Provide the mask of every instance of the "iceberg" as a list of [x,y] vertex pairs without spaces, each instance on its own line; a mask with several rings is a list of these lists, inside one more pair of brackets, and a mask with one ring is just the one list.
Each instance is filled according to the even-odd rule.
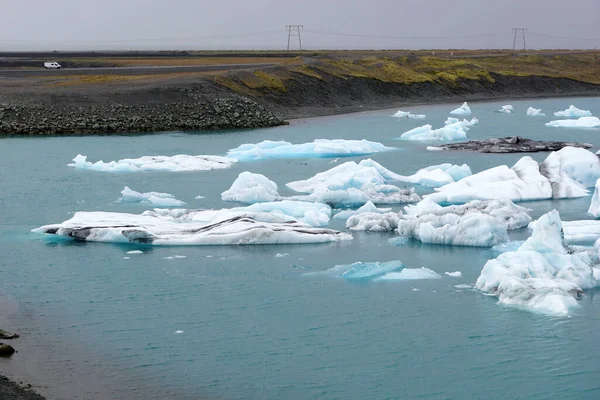
[[553,114],[558,117],[574,118],[581,117],[587,117],[592,116],[592,113],[588,110],[582,110],[572,105],[570,105],[570,107],[565,110],[556,112]]
[[365,212],[360,214],[353,215],[348,218],[346,222],[346,227],[352,230],[361,231],[379,232],[392,231],[398,228],[398,223],[401,218],[401,214],[392,212],[380,214],[382,213]]
[[546,114],[541,111],[543,110],[530,107],[527,110],[526,114],[529,116],[545,116]]
[[237,160],[225,157],[208,155],[200,155],[196,156],[186,155],[164,156],[145,156],[135,159],[124,159],[108,162],[98,161],[94,163],[87,161],[87,156],[77,155],[68,166],[83,169],[105,172],[121,172],[158,171],[183,172],[198,171],[204,171],[218,169],[225,169],[231,167]]
[[458,115],[462,116],[469,115],[471,114],[471,110],[467,103],[468,102],[464,102],[462,106],[458,108],[451,111],[450,114],[453,115]]
[[408,176],[397,176],[396,179],[402,181],[420,185],[426,187],[434,188],[443,186],[450,183],[457,181],[466,177],[472,175],[471,169],[468,165],[464,164],[460,166],[447,163],[431,166],[418,170],[415,174]]
[[291,199],[309,201],[316,201],[336,206],[352,207],[363,205],[371,200],[374,204],[394,204],[415,202],[421,199],[412,189],[402,189],[388,183],[397,180],[401,176],[390,171],[371,159],[366,159],[357,164],[352,161],[341,164],[305,180],[291,182],[286,185],[293,190],[307,195],[290,197]]
[[591,203],[589,208],[588,211],[589,214],[596,218],[600,218],[600,178],[596,181],[594,193],[592,197]]
[[503,253],[508,252],[515,251],[524,244],[525,240],[522,240],[518,241],[512,241],[505,243],[501,243],[492,247],[491,250],[498,253]]
[[126,203],[138,203],[146,205],[151,205],[157,207],[179,207],[184,205],[187,203],[176,199],[173,195],[168,193],[152,192],[143,193],[137,192],[126,186],[121,192],[122,196],[119,200],[119,202]]
[[243,207],[229,209],[234,212],[245,213],[266,213],[280,215],[284,219],[289,219],[291,218],[314,227],[318,227],[327,225],[331,217],[331,207],[326,204],[315,202],[309,202],[289,200],[281,200],[281,201],[258,203]]
[[514,110],[512,105],[503,105],[500,110],[499,110],[496,112],[503,113],[513,113],[514,111]]
[[474,117],[471,121],[465,120],[460,121],[449,120],[445,126],[437,129],[432,129],[432,125],[428,124],[415,128],[404,133],[400,137],[401,140],[421,141],[444,140],[451,140],[464,139],[467,137],[467,133],[474,125],[478,124],[478,120]]
[[474,200],[509,199],[513,201],[521,201],[583,197],[589,194],[585,186],[593,186],[596,179],[600,178],[600,159],[592,153],[584,149],[571,147],[567,147],[552,153],[539,165],[530,156],[522,157],[511,169],[504,165],[491,168],[436,189],[435,193],[425,197],[431,201],[442,204],[459,204]]
[[583,291],[600,285],[600,271],[597,267],[598,257],[588,252],[578,252],[570,254],[563,241],[561,220],[558,211],[554,210],[540,217],[530,237],[518,250],[500,254],[496,259],[489,260],[483,268],[475,286],[483,293],[498,297],[499,303],[557,316],[565,316],[578,307],[578,300],[583,296]]
[[575,120],[570,119],[564,120],[557,120],[551,121],[545,124],[546,126],[555,127],[580,128],[591,128],[600,127],[600,119],[597,117],[593,117],[581,117]]
[[[101,212],[76,212],[71,219],[60,224],[48,225],[32,230],[36,232],[70,238],[83,241],[161,245],[244,245],[267,244],[316,243],[334,242],[353,239],[349,234],[328,229],[314,228],[309,225],[265,213],[252,215],[237,215],[221,211],[194,211],[195,214],[207,213],[204,217],[211,222],[193,222],[194,217],[186,210],[156,210],[139,215],[133,214]],[[203,216],[195,219],[202,220]]]
[[256,144],[244,144],[228,151],[227,156],[237,160],[254,160],[276,158],[293,158],[316,157],[326,158],[329,157],[338,157],[357,156],[393,150],[395,148],[383,146],[383,144],[366,140],[318,139],[312,142],[300,144],[294,144],[283,141],[276,141],[266,140]]
[[401,111],[397,111],[393,116],[393,117],[400,118],[419,119],[425,119],[426,117],[426,115],[422,114],[413,114],[410,112]]
[[426,150],[431,151],[443,151],[444,149],[444,148],[433,146],[428,146],[427,145]]
[[434,271],[424,267],[413,269],[404,268],[399,272],[390,272],[374,280],[378,281],[392,281],[415,280],[437,279],[441,279],[441,276]]
[[402,270],[404,267],[403,263],[399,261],[392,261],[388,262],[358,262],[348,265],[336,266],[335,269],[343,269],[346,271],[342,273],[342,278],[348,281],[360,282],[363,281],[369,281],[390,273]]
[[238,178],[233,183],[231,188],[221,194],[222,201],[235,201],[245,203],[270,202],[280,198],[278,190],[277,184],[263,175],[246,171],[239,174]]
[[[600,158],[595,154],[585,149],[573,147],[566,147],[558,151],[552,152],[540,165],[540,171],[544,174],[549,174],[548,177],[552,182],[563,180],[567,177],[579,183],[585,187],[594,187],[596,182],[600,177]],[[571,181],[566,181],[564,185],[572,185]],[[581,197],[589,194],[587,193],[576,197]],[[577,191],[575,187],[573,191]]]
[[454,272],[445,272],[445,274],[451,277],[462,277],[462,273],[460,271],[456,271]]
[[398,235],[415,239],[423,243],[467,246],[490,247],[509,241],[508,230],[517,229],[527,225],[531,220],[527,209],[516,205],[509,200],[493,201],[472,201],[464,205],[443,207],[428,200],[423,200],[416,205],[404,207],[406,214],[399,218],[397,224]]
[[[570,245],[585,244],[595,243],[600,237],[600,221],[596,220],[581,220],[577,221],[562,221],[563,232],[565,241]],[[529,229],[535,229],[538,221],[533,221],[528,226]]]
[[333,219],[342,220],[347,220],[351,216],[364,213],[377,213],[382,214],[391,211],[391,208],[377,208],[372,201],[368,201],[364,205],[359,208],[355,210],[344,210],[339,212],[333,216]]

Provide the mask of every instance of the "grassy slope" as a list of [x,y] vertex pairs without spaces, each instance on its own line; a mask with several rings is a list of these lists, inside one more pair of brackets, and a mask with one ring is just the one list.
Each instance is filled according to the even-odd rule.
[[407,84],[428,82],[449,85],[455,85],[464,80],[476,80],[494,84],[494,75],[515,76],[537,76],[566,78],[588,83],[600,84],[600,53],[585,53],[573,55],[538,55],[467,58],[445,58],[423,55],[415,56],[386,57],[379,55],[364,57],[346,57],[342,55],[319,57],[308,63],[303,63],[297,58],[295,62],[289,61],[277,67],[254,71],[235,71],[215,77],[215,82],[240,94],[258,97],[266,93],[285,93],[287,89],[301,74],[318,80],[360,78],[400,84]]

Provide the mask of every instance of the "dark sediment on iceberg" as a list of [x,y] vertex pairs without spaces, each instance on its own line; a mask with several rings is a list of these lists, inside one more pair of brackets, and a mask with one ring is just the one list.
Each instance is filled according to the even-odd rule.
[[444,150],[473,151],[484,153],[525,153],[551,151],[557,151],[568,146],[572,147],[589,148],[594,147],[590,144],[585,143],[567,142],[545,141],[537,141],[517,136],[511,136],[513,137],[494,138],[483,140],[476,140],[465,142],[448,144],[436,146]]

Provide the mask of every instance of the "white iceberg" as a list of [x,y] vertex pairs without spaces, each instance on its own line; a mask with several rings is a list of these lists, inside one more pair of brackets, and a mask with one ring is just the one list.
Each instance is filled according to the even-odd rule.
[[527,209],[516,205],[509,200],[495,201],[473,201],[460,206],[454,206],[442,207],[425,199],[416,205],[405,207],[406,214],[401,216],[397,222],[397,232],[402,236],[415,239],[423,243],[468,246],[491,247],[500,243],[509,241],[508,230],[516,229],[527,225],[531,220]]
[[227,156],[237,160],[255,160],[272,158],[276,158],[333,157],[357,156],[393,150],[395,148],[383,146],[383,144],[366,140],[318,139],[312,142],[299,144],[294,144],[283,141],[274,141],[268,140],[255,144],[244,144],[228,151]]
[[525,240],[521,240],[517,241],[512,241],[504,243],[501,243],[492,247],[491,250],[498,253],[503,253],[508,252],[515,251],[524,244]]
[[516,306],[552,315],[565,316],[579,306],[578,301],[583,295],[583,291],[600,285],[600,271],[596,266],[598,258],[589,252],[569,253],[563,242],[561,221],[558,212],[554,210],[540,217],[531,236],[517,251],[504,253],[486,263],[476,283],[476,288],[484,293],[497,296],[501,304]]
[[[595,154],[585,149],[572,147],[569,146],[557,151],[551,153],[540,165],[540,171],[548,176],[551,181],[561,180],[566,176],[580,183],[585,187],[594,187],[596,182],[600,177],[600,158]],[[567,186],[572,184],[570,182],[566,182]]]
[[221,212],[226,218],[218,218],[219,213],[211,210],[204,212],[195,210],[195,214],[206,213],[205,219],[213,218],[208,222],[192,222],[193,218],[187,210],[157,210],[139,215],[122,213],[94,212],[76,212],[71,219],[60,224],[43,226],[32,231],[86,241],[121,243],[136,243],[158,245],[240,245],[263,244],[318,243],[352,240],[352,235],[328,229],[314,228],[309,225],[276,216],[269,213],[256,214],[252,216]]
[[503,113],[513,113],[514,111],[514,110],[512,105],[503,105],[500,110],[499,110],[496,112]]
[[592,116],[592,113],[588,110],[583,110],[576,107],[572,105],[570,105],[570,107],[565,110],[556,112],[553,114],[558,117],[574,118],[583,117],[587,117]]
[[400,111],[398,111],[392,116],[398,118],[418,119],[425,119],[426,117],[426,115],[422,114],[414,114],[410,112]]
[[290,220],[290,217],[300,222],[305,223],[311,226],[316,227],[324,226],[328,224],[331,217],[331,207],[326,204],[315,202],[309,202],[289,200],[281,200],[281,201],[258,203],[243,207],[229,209],[234,212],[245,213],[267,213],[277,215],[281,215],[282,218]]
[[470,168],[466,163],[460,166],[447,163],[431,166],[418,170],[414,175],[406,176],[399,175],[394,179],[432,188],[440,187],[453,182],[457,181],[473,174],[472,173]]
[[559,151],[551,153],[544,162],[539,165],[530,156],[522,157],[511,169],[504,165],[491,168],[436,189],[436,193],[426,196],[426,198],[437,203],[457,204],[475,200],[509,199],[513,201],[521,201],[583,197],[590,194],[584,186],[593,185],[596,179],[600,178],[600,162],[597,156],[585,149],[566,147]]
[[133,190],[126,186],[121,192],[122,197],[118,200],[123,203],[139,203],[145,205],[151,205],[157,207],[179,207],[185,205],[186,203],[175,198],[174,195],[167,193],[153,192],[141,193]]
[[391,211],[391,208],[377,208],[373,202],[369,201],[359,208],[355,210],[344,210],[339,212],[333,216],[333,219],[342,220],[347,220],[351,216],[364,213],[375,213],[382,214]]
[[433,146],[428,146],[427,145],[426,150],[431,151],[444,151],[444,148]]
[[589,214],[596,218],[600,218],[600,178],[596,181],[594,193],[588,210]]
[[447,124],[443,127],[436,129],[432,129],[432,125],[428,124],[420,127],[415,128],[404,133],[400,137],[401,140],[419,141],[446,140],[455,140],[467,138],[467,133],[474,125],[478,124],[478,120],[474,118],[470,121],[466,120],[452,122]]
[[[579,244],[584,245],[593,243],[600,238],[600,221],[596,220],[578,220],[574,221],[562,221],[563,234],[566,242],[570,245],[577,245]],[[528,226],[529,229],[535,229],[538,221],[533,221]]]
[[280,198],[278,190],[277,184],[263,175],[246,171],[239,174],[238,178],[233,183],[231,188],[221,194],[222,201],[235,201],[250,204],[260,202],[268,202],[276,200]]
[[352,230],[361,231],[380,232],[389,231],[393,231],[398,228],[398,223],[401,218],[401,213],[390,212],[381,214],[381,213],[366,212],[359,214],[353,215],[348,218],[346,222],[346,227]]
[[465,116],[471,114],[471,110],[467,103],[468,102],[464,102],[462,106],[458,108],[451,111],[450,114],[453,115]]
[[527,110],[526,114],[529,116],[545,116],[546,114],[541,111],[543,110],[530,107]]
[[94,163],[87,161],[87,156],[77,155],[68,166],[84,169],[106,172],[124,172],[157,171],[186,172],[195,171],[204,171],[218,169],[223,169],[231,167],[237,160],[225,157],[208,155],[200,155],[196,156],[186,155],[164,156],[144,156],[140,158],[132,159],[124,159],[108,162],[98,161]]
[[416,202],[420,199],[413,189],[401,189],[389,183],[402,177],[390,171],[371,159],[366,159],[357,164],[352,161],[341,164],[305,180],[291,182],[286,185],[296,192],[308,194],[303,196],[294,196],[289,198],[297,200],[316,201],[336,206],[352,207],[359,206],[371,201],[375,204],[394,204]]
[[445,274],[451,277],[462,277],[462,273],[459,271],[455,271],[453,272],[445,272]]
[[434,271],[424,267],[413,269],[404,268],[399,272],[390,272],[375,279],[377,281],[393,281],[416,280],[437,279],[441,279],[441,276]]
[[561,120],[557,120],[551,121],[545,124],[547,126],[556,127],[579,128],[591,128],[600,127],[600,120],[598,117],[594,117],[590,116],[591,117],[581,117],[575,120],[571,119]]

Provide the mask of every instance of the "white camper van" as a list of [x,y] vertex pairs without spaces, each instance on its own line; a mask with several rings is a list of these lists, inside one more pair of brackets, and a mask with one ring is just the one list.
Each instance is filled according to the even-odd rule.
[[44,67],[47,69],[60,69],[61,67],[61,65],[59,63],[55,62],[44,62]]

